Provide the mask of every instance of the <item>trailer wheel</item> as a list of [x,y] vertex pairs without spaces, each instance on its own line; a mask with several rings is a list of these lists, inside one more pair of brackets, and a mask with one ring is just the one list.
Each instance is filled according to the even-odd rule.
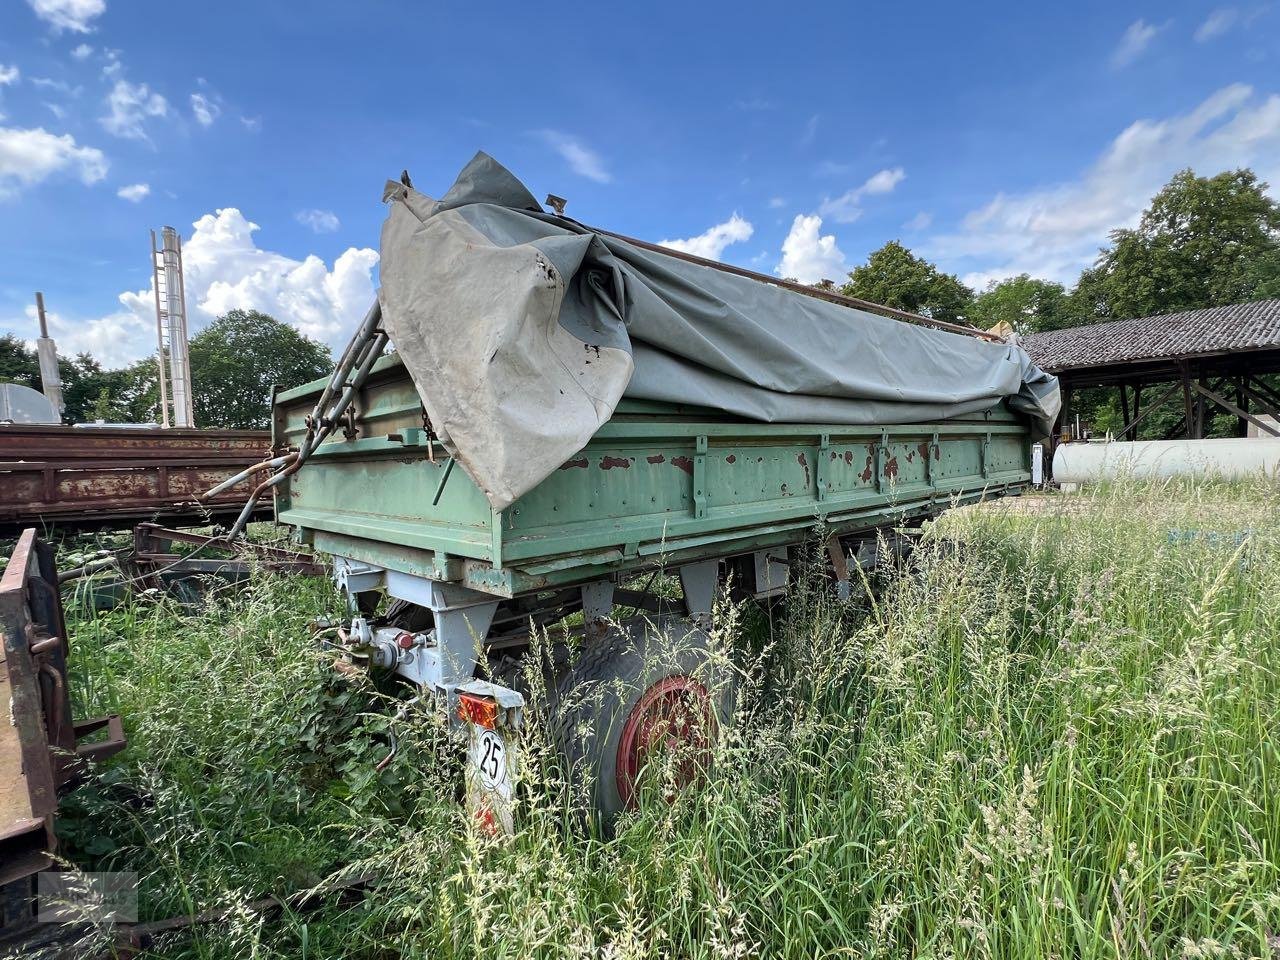
[[731,708],[731,685],[721,671],[713,670],[705,633],[685,618],[667,617],[651,621],[640,617],[609,629],[602,637],[586,641],[579,658],[557,686],[551,729],[567,762],[571,784],[587,786],[592,807],[606,830],[618,814],[636,804],[639,787],[651,763],[678,749],[673,784],[678,789],[694,785],[707,769],[716,732]]

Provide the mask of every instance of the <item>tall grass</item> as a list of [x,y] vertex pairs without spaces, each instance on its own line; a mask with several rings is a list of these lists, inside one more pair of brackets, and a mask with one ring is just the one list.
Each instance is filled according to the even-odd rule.
[[433,712],[415,710],[399,732],[401,751],[381,775],[390,699],[404,693],[336,675],[307,639],[306,621],[336,605],[325,585],[262,576],[248,592],[219,594],[198,614],[149,598],[74,625],[79,689],[89,711],[115,708],[127,716],[134,744],[107,778],[72,801],[65,823],[74,854],[90,865],[140,871],[147,914],[157,917],[310,885],[332,875],[374,869],[381,883],[362,904],[270,920],[245,913],[167,946],[175,955],[259,957],[1259,957],[1273,957],[1280,928],[1280,535],[1275,487],[1116,486],[1025,511],[997,507],[954,511],[932,526],[910,561],[852,603],[837,603],[816,576],[803,581],[770,625],[741,610],[722,611],[718,632],[741,670],[738,717],[723,728],[705,788],[667,803],[655,792],[606,839],[583,830],[534,720],[515,837],[494,842],[470,831],[457,796],[459,750]]

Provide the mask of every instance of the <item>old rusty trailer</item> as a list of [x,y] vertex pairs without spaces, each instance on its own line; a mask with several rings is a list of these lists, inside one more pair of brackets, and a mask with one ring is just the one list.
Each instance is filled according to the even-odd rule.
[[[784,587],[790,550],[824,526],[836,579],[846,581],[858,547],[881,530],[920,521],[955,503],[1019,492],[1030,484],[1030,425],[1001,404],[984,413],[934,423],[876,426],[759,423],[706,410],[624,400],[583,450],[506,509],[496,510],[432,435],[419,396],[397,356],[378,358],[358,386],[351,416],[293,472],[286,470],[275,487],[277,517],[335,560],[336,575],[362,611],[380,591],[411,605],[389,618],[356,617],[341,633],[354,652],[452,700],[484,702],[467,716],[499,717],[520,698],[493,684],[473,696],[476,677],[491,671],[495,650],[517,655],[529,627],[580,609],[596,654],[586,655],[562,682],[570,686],[588,679],[623,680],[634,695],[601,707],[608,714],[574,718],[560,729],[594,729],[595,747],[576,742],[561,746],[594,777],[595,804],[607,815],[628,803],[663,715],[680,708],[686,716],[709,716],[713,697],[688,656],[678,655],[660,676],[631,676],[640,666],[626,649],[700,645],[722,574],[728,569],[749,593],[766,596]],[[659,609],[653,601],[624,588],[622,577],[661,567],[679,575],[684,588],[684,608],[653,623],[610,626],[615,606]],[[272,437],[276,455],[306,446],[324,380],[276,396]],[[487,741],[482,760],[503,750]]]
[[237,513],[252,485],[246,482],[206,501],[196,502],[202,493],[265,456],[270,441],[265,431],[52,426],[48,425],[0,425],[0,536],[13,536],[26,527],[77,529],[126,525],[139,520],[203,523]]
[[[0,661],[0,707],[4,721],[0,723],[0,942],[33,923],[31,887],[35,874],[53,866],[58,843],[53,824],[60,795],[82,777],[89,761],[109,756],[124,747],[123,727],[117,715],[76,722],[73,718],[67,667],[69,649],[52,547],[38,540],[34,528],[21,535],[0,580],[0,628],[4,644]],[[80,742],[95,733],[98,739]]]

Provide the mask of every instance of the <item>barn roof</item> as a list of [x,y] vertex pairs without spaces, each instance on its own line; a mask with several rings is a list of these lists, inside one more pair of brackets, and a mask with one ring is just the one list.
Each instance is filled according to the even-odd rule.
[[1029,335],[1019,341],[1038,365],[1049,372],[1053,372],[1134,362],[1166,360],[1250,350],[1280,348],[1280,298],[1156,316],[1107,322]]

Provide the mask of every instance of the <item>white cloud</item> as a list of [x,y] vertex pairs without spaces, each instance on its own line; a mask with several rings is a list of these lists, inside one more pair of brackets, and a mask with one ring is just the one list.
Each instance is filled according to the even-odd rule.
[[829,216],[837,222],[852,223],[862,215],[861,201],[864,196],[890,193],[906,176],[905,171],[901,167],[879,170],[861,185],[836,198],[824,198],[818,212],[824,217]]
[[574,136],[557,131],[550,129],[538,131],[538,135],[565,160],[573,171],[579,175],[600,183],[609,183],[613,178],[606,169],[600,156]]
[[143,183],[139,183],[122,187],[117,190],[117,196],[136,204],[149,195],[151,191],[149,184]]
[[71,50],[71,56],[77,60],[84,60],[93,54],[93,47],[85,43],[82,43]]
[[221,113],[221,107],[214,101],[200,93],[192,93],[190,99],[192,112],[196,120],[201,126],[210,127]]
[[732,244],[749,240],[754,231],[753,225],[734,212],[728,221],[713,226],[700,235],[685,239],[663,240],[659,242],[661,246],[713,260],[719,260],[725,248]]
[[106,6],[105,0],[27,0],[28,4],[39,18],[50,24],[58,32],[68,30],[73,32],[86,33],[92,29],[91,22],[105,12]]
[[872,195],[890,193],[905,177],[905,173],[902,167],[880,170],[867,180],[861,188],[864,194]]
[[1142,18],[1131,23],[1123,35],[1119,44],[1112,54],[1111,61],[1113,68],[1120,69],[1134,62],[1147,48],[1161,28],[1148,23]]
[[782,258],[774,272],[781,277],[794,277],[804,283],[812,283],[822,279],[840,280],[847,273],[848,269],[843,252],[837,247],[834,235],[821,235],[822,219],[819,215],[796,215],[789,232],[782,245]]
[[922,211],[903,224],[903,230],[914,232],[922,231],[928,229],[931,225],[933,221],[933,215],[927,212]]
[[807,121],[803,132],[800,139],[800,146],[806,147],[812,144],[816,138],[821,118],[819,114],[814,114]]
[[66,170],[74,171],[83,184],[89,185],[102,180],[106,174],[108,163],[102,152],[95,148],[78,145],[70,134],[58,135],[47,132],[43,128],[23,129],[0,127],[0,200],[15,195],[20,187],[34,185],[54,174]]
[[328,210],[316,209],[304,209],[295,214],[296,220],[316,233],[329,233],[336,232],[340,226],[340,221],[336,214]]
[[150,142],[145,127],[147,118],[168,116],[169,104],[161,94],[152,91],[147,84],[133,84],[123,79],[117,79],[105,102],[110,112],[99,119],[101,124],[109,133],[119,137]]
[[33,76],[30,81],[32,85],[38,88],[53,90],[74,97],[79,96],[83,89],[80,85],[74,87],[66,81],[40,76]]
[[261,117],[252,117],[240,116],[239,120],[248,131],[252,132],[256,132],[260,130],[262,126],[262,121]]
[[1194,39],[1198,42],[1206,42],[1225,33],[1234,26],[1239,16],[1239,12],[1233,7],[1215,9],[1199,26],[1194,33]]
[[[318,256],[310,255],[300,260],[257,247],[252,234],[259,229],[236,208],[225,208],[197,219],[191,237],[182,243],[190,329],[193,335],[210,321],[234,308],[256,309],[290,323],[303,334],[341,348],[375,297],[372,273],[379,257],[372,248],[349,248],[329,266]],[[149,288],[120,294],[121,309],[101,318],[53,324],[60,347],[68,354],[86,350],[110,367],[135,361],[155,350],[154,296]]]
[[15,65],[10,65],[0,64],[0,86],[5,86],[15,84],[20,79],[20,69]]
[[770,209],[781,209],[786,205],[786,201],[783,197],[775,196],[768,201],[768,205]]
[[1280,95],[1256,96],[1252,88],[1238,83],[1218,90],[1189,112],[1166,119],[1136,121],[1119,134],[1079,179],[1018,194],[999,194],[985,206],[970,213],[957,233],[934,237],[921,251],[932,258],[946,261],[948,270],[970,273],[965,282],[976,283],[976,278],[999,279],[1025,272],[1047,279],[1073,283],[1080,269],[1092,262],[1111,229],[1134,225],[1153,194],[1178,170],[1191,167],[1203,176],[1242,166],[1252,166],[1261,179],[1280,185]]
[[44,106],[54,115],[54,117],[60,120],[65,118],[67,114],[66,108],[58,104],[50,102],[44,102]]

